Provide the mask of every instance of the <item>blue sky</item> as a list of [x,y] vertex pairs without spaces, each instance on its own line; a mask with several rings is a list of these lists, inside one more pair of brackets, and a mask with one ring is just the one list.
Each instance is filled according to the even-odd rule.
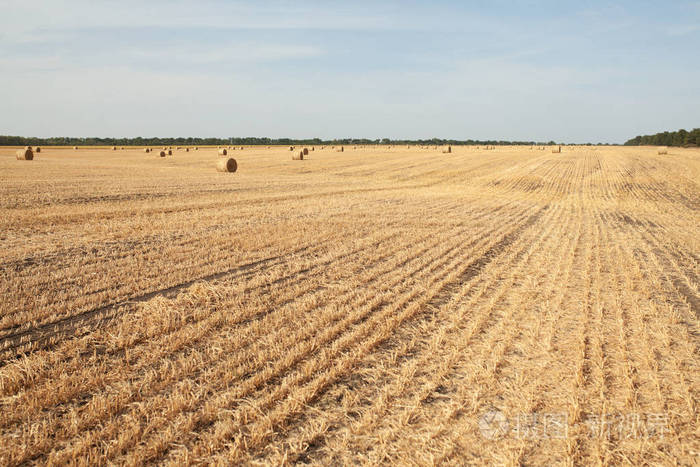
[[0,1],[0,96],[5,112],[0,112],[0,134],[39,136],[224,136],[505,139],[577,142],[622,142],[635,135],[700,126],[700,1],[657,2],[413,1],[279,1],[257,2],[215,1]]

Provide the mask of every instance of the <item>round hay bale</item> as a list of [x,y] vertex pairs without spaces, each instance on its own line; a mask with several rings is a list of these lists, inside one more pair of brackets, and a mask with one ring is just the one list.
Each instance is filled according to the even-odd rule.
[[120,150],[124,150],[125,149],[122,145],[122,147],[120,147]]
[[240,150],[244,150],[244,147],[242,146],[241,145]]
[[150,153],[151,149],[150,151],[150,148],[144,148],[144,152],[146,153]]
[[223,148],[218,150],[218,154],[222,156],[226,156],[228,154],[227,149]]
[[194,150],[198,150],[198,147],[194,147]]
[[112,149],[113,151],[117,149],[116,146],[113,146]]
[[289,151],[294,151],[294,146],[290,146],[289,149]]
[[344,152],[344,147],[342,146],[336,151],[339,152]]
[[451,146],[447,146],[447,148],[443,150],[443,153],[451,153]]
[[173,153],[172,149],[168,149],[167,151],[167,155],[173,155]]
[[33,153],[31,149],[24,148],[26,149],[18,149],[16,152],[16,159],[19,160],[33,160]]
[[302,152],[303,154],[304,155],[308,155],[309,151],[308,148],[304,148]]
[[315,151],[315,147],[312,146],[311,151]]
[[232,158],[228,158],[224,159],[222,157],[217,163],[216,167],[218,172],[223,172],[232,173],[237,171],[237,164],[236,160]]
[[301,151],[297,154],[293,155],[292,160],[303,160],[304,158],[304,151]]
[[78,146],[74,146],[74,150],[78,150]]
[[159,151],[159,156],[161,157],[165,157],[166,155],[166,151],[162,150]]
[[657,154],[660,155],[667,155],[668,153],[669,152],[665,149],[661,149],[657,151]]
[[185,152],[189,152],[189,148],[185,148]]
[[25,147],[24,149],[32,151],[30,150],[32,150],[32,146],[25,146]]
[[34,150],[35,153],[39,153],[41,152],[41,148],[37,146]]

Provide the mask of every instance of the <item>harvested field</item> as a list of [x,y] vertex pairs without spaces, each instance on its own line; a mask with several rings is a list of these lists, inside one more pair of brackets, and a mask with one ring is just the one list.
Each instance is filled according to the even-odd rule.
[[700,451],[698,401],[700,394],[700,149],[669,148],[666,155],[651,147],[565,147],[561,153],[497,146],[488,150],[459,146],[440,154],[417,147],[362,147],[346,153],[321,147],[303,165],[290,160],[288,147],[245,147],[234,175],[217,174],[218,149],[210,146],[169,158],[143,157],[143,148],[45,148],[31,164],[15,160],[16,148],[0,148],[0,296],[0,464],[153,464],[348,463],[614,465],[618,464],[693,465]]

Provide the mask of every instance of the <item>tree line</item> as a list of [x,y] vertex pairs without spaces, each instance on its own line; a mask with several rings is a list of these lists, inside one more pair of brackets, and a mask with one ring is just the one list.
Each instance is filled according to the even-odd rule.
[[682,129],[671,132],[667,131],[651,135],[645,135],[637,136],[625,142],[625,145],[630,146],[648,145],[653,146],[700,146],[700,128],[696,128],[690,131]]
[[391,139],[387,138],[379,139],[354,138],[336,139],[329,140],[317,138],[307,139],[252,137],[207,138],[191,137],[145,137],[123,138],[79,137],[51,137],[47,138],[0,135],[0,146],[129,146],[198,145],[204,146],[211,145],[351,145],[375,144],[396,145],[539,145],[547,145],[562,144],[553,142],[485,140],[467,140],[445,139],[436,138],[411,140],[407,139]]
[[[435,138],[427,139],[391,139],[387,138],[377,139],[358,138],[328,139],[313,138],[309,139],[253,137],[204,138],[198,137],[145,137],[123,138],[83,137],[51,137],[47,138],[0,135],[0,146],[123,146],[206,145],[356,145],[360,144],[407,145],[563,145],[567,143],[535,141],[479,140],[470,139],[464,140]],[[628,146],[646,145],[659,146],[700,146],[700,127],[689,131],[683,129],[673,132],[663,132],[652,135],[641,135],[624,142]],[[593,143],[583,143],[589,146]]]

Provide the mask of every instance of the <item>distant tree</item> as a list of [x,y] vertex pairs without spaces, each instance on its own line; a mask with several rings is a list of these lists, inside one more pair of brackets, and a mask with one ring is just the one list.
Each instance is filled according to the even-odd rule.
[[651,135],[643,135],[637,136],[625,142],[624,144],[630,146],[646,145],[669,146],[684,146],[692,144],[696,145],[700,145],[700,129],[697,128],[689,131],[683,129],[673,132],[666,131]]

